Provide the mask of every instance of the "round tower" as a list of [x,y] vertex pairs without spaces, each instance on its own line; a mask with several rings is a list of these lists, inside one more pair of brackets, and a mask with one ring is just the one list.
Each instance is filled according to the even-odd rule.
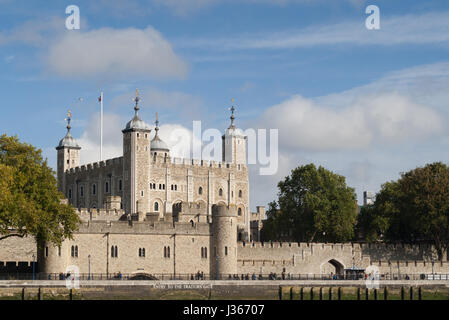
[[213,255],[211,258],[212,270],[211,277],[217,279],[227,279],[229,276],[237,273],[237,222],[236,205],[231,205],[227,206],[223,205],[212,205],[212,237]]

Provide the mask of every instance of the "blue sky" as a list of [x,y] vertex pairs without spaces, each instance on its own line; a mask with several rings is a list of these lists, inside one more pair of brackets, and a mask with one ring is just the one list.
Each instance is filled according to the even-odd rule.
[[[202,120],[203,128],[213,127],[225,130],[228,125],[230,99],[235,98],[237,109],[237,124],[242,128],[279,128],[280,167],[275,176],[259,176],[257,166],[251,166],[251,206],[264,205],[276,197],[276,183],[298,165],[314,162],[346,176],[348,184],[356,189],[360,201],[363,190],[378,191],[383,182],[398,178],[400,172],[434,161],[448,162],[447,108],[449,101],[449,3],[445,1],[281,0],[203,0],[105,1],[26,1],[0,0],[0,91],[2,99],[1,131],[13,135],[42,149],[50,164],[55,166],[56,154],[54,148],[65,133],[64,118],[69,107],[73,114],[73,134],[82,146],[82,163],[98,160],[98,96],[101,88],[105,96],[105,152],[107,156],[118,156],[121,152],[120,131],[132,116],[132,98],[136,87],[141,91],[141,117],[152,124],[155,112],[159,112],[162,136],[167,137],[174,128],[192,129],[192,120]],[[81,12],[81,30],[65,29],[65,7],[76,4]],[[365,8],[371,4],[380,6],[381,30],[367,30]]]

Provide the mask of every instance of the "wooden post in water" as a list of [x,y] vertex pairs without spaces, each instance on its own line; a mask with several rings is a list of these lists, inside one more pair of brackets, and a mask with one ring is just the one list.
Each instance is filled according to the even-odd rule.
[[369,300],[369,290],[367,287],[365,290],[365,300]]
[[314,293],[313,289],[315,288],[311,287],[310,292],[310,300],[313,300],[314,298]]
[[378,300],[378,293],[377,288],[374,288],[374,300]]
[[337,291],[338,296],[338,300],[341,300],[341,287],[338,287],[338,293]]
[[401,288],[401,300],[405,300],[405,291],[403,285]]
[[319,292],[319,300],[323,300],[323,290],[322,289],[324,288],[320,287]]
[[70,289],[69,294],[69,300],[73,300],[73,289]]
[[384,300],[388,300],[388,290],[386,286],[384,288]]
[[361,289],[359,286],[357,289],[357,300],[361,300]]
[[304,300],[304,289],[302,286],[300,289],[300,300]]
[[279,296],[279,300],[282,300],[282,288],[283,287],[279,286],[278,294]]
[[293,287],[290,287],[290,300],[293,300]]
[[332,287],[329,287],[329,300],[332,300]]
[[418,289],[418,300],[422,300],[422,288],[421,285]]
[[411,285],[410,290],[410,300],[413,300],[414,299],[413,294],[413,288]]
[[41,287],[38,288],[37,300],[42,300],[42,298]]

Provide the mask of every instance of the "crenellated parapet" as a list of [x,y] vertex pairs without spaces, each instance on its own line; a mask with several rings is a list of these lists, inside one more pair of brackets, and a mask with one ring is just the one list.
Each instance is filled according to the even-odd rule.
[[130,223],[127,221],[119,221],[91,220],[89,221],[84,221],[79,227],[78,234],[90,234],[107,233],[111,234],[150,235],[156,236],[159,235],[170,235],[174,234],[181,235],[195,235],[210,236],[211,232],[211,226],[208,224],[201,224],[193,225],[189,223],[184,223],[178,222],[174,223],[162,222],[164,221],[151,223],[144,221],[134,221]]
[[124,210],[110,209],[112,210],[100,209],[93,209],[81,208],[76,210],[81,220],[85,222],[90,221],[117,221],[121,219],[125,214]]
[[171,159],[171,163],[176,166],[195,167],[221,168],[224,169],[231,169],[236,170],[234,169],[245,171],[247,170],[247,165],[245,164],[240,164],[224,162],[218,161],[193,159],[187,158],[181,158],[175,157]]
[[90,172],[102,168],[111,167],[109,166],[123,165],[123,157],[119,157],[111,159],[110,159],[103,161],[96,162],[83,165],[71,168],[66,171],[66,173],[70,175],[72,174],[76,174],[86,172]]

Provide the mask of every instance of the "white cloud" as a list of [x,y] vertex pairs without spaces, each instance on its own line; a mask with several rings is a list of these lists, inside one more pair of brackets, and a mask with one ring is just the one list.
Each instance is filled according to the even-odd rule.
[[[160,127],[159,134],[160,138],[167,144],[170,149],[170,154],[172,157],[191,158],[192,131],[183,126],[176,124],[165,124]],[[125,127],[125,123],[119,115],[111,113],[104,113],[104,124],[103,159],[109,159],[123,156],[123,142],[121,130]],[[99,113],[95,113],[88,121],[81,136],[76,140],[81,148],[81,164],[85,164],[100,161],[100,138]],[[154,137],[155,131],[152,130],[151,138]]]
[[314,150],[366,149],[375,144],[395,144],[414,139],[423,139],[442,132],[444,127],[442,118],[437,112],[430,108],[415,103],[403,96],[392,93],[386,93],[381,95],[358,97],[352,104],[345,107],[336,109],[322,106],[312,100],[306,99],[298,95],[266,110],[261,119],[262,125],[279,129],[280,141],[281,146],[294,149],[299,148]]
[[[224,3],[228,3],[232,2],[237,4],[246,3],[258,5],[264,5],[285,6],[291,4],[297,3],[302,4],[314,4],[318,2],[324,2],[328,0],[259,0],[193,0],[154,0],[155,4],[163,5],[167,7],[173,11],[177,15],[183,16],[194,13],[203,9],[208,8],[212,6]],[[365,0],[345,0],[354,5],[359,6],[365,2]]]
[[156,30],[150,26],[143,30],[133,28],[121,29],[106,28],[82,32],[67,32],[50,46],[48,54],[47,63],[51,70],[63,76],[82,76],[139,75],[161,78],[171,77],[178,78],[184,77],[187,72],[187,64],[175,54],[169,42]]
[[[121,129],[124,127],[122,119],[118,115],[109,113],[104,113],[104,124],[103,135],[104,139],[103,144],[103,159],[109,159],[122,156],[123,152],[122,145],[122,136]],[[99,120],[100,116],[99,113],[95,113],[89,120],[81,136],[77,141],[82,149],[80,155],[82,164],[86,164],[99,161],[100,159],[100,129]]]
[[63,32],[64,20],[58,17],[51,17],[53,18],[42,20],[29,20],[8,30],[4,30],[0,31],[0,45],[23,44],[32,46],[43,47],[49,45],[52,39],[59,36]]
[[356,45],[391,45],[414,44],[440,44],[449,42],[449,11],[444,12],[434,12],[387,17],[381,16],[381,30],[367,30],[363,19],[334,24],[316,25],[297,30],[287,30],[280,32],[268,32],[238,35],[227,38],[195,39],[180,40],[178,45],[188,47],[212,47],[220,50],[257,49],[279,49],[309,47],[325,45],[351,44]]

